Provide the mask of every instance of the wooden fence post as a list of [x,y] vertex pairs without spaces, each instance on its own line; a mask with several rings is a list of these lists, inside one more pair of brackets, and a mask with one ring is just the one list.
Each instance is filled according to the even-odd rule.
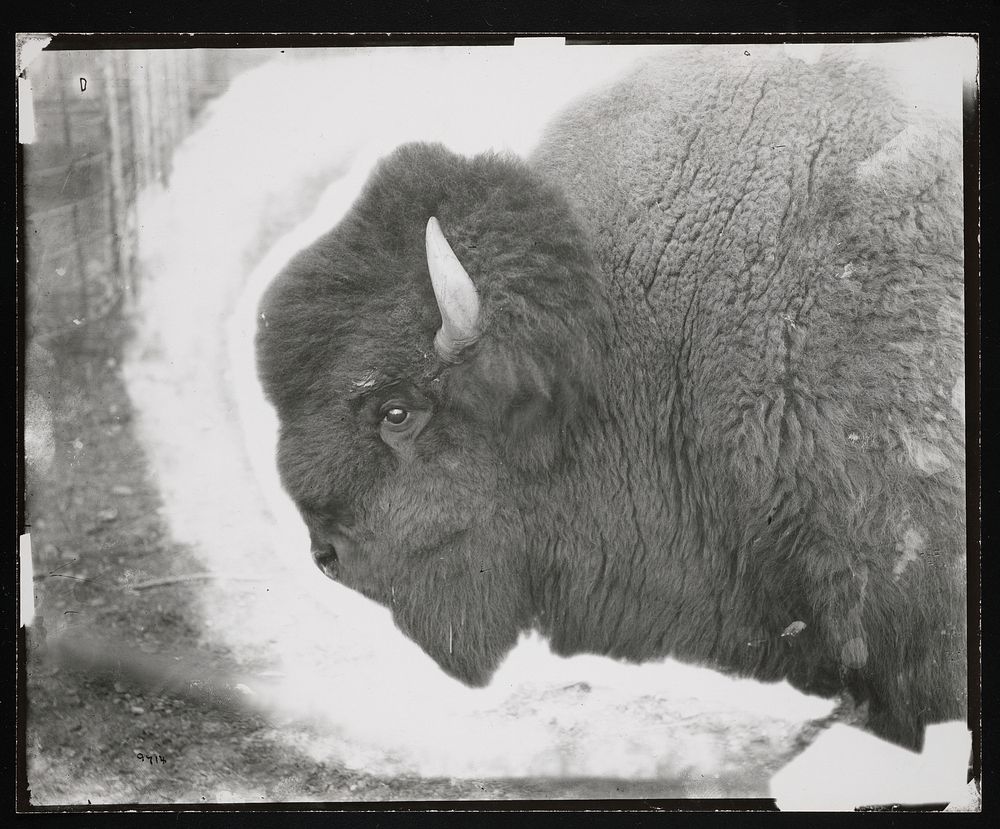
[[131,283],[131,262],[127,215],[129,207],[125,196],[122,143],[122,128],[118,97],[118,76],[116,60],[120,53],[105,51],[102,62],[102,73],[104,90],[105,118],[110,154],[109,160],[111,237],[110,242],[111,254],[110,261],[113,272],[112,280],[119,290],[124,290],[126,302],[131,303],[128,287]]

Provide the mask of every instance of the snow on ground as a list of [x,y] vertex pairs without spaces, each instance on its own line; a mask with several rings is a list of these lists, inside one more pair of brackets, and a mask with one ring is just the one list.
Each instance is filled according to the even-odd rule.
[[311,563],[307,533],[278,481],[274,465],[276,419],[256,385],[251,341],[259,295],[290,255],[334,224],[347,209],[376,159],[406,139],[439,140],[465,154],[493,148],[525,153],[558,106],[621,73],[646,47],[535,47],[356,49],[282,55],[238,78],[177,152],[168,188],[145,194],[140,216],[144,285],[139,300],[139,334],[127,359],[126,378],[172,530],[211,571],[260,579],[207,581],[201,600],[205,640],[225,643],[250,668],[273,682],[264,693],[275,711],[275,738],[319,758],[334,759],[374,774],[411,773],[460,777],[540,775],[650,777],[691,781],[693,794],[714,794],[712,778],[741,768],[750,753],[782,755],[806,721],[828,714],[832,702],[802,695],[785,684],[766,685],[672,662],[632,666],[593,656],[556,658],[537,636],[525,637],[486,690],[470,690],[444,675],[422,651],[396,630],[387,611],[322,577]]

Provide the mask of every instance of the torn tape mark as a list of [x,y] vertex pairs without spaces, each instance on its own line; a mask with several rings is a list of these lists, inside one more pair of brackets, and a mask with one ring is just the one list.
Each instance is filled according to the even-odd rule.
[[895,804],[951,803],[965,796],[967,767],[971,749],[971,734],[965,721],[952,721],[928,726],[925,731],[924,749],[919,754],[879,739],[871,734],[843,724],[835,724],[826,731],[804,752],[775,774],[770,781],[771,793],[781,811],[851,811],[859,808]]
[[20,144],[30,144],[34,142],[36,133],[32,89],[30,80],[25,77],[18,77],[18,139]]
[[34,595],[31,541],[30,533],[26,533],[19,536],[20,589],[20,625],[30,626],[34,618]]
[[22,75],[29,66],[51,42],[53,38],[50,34],[34,33],[16,34],[16,48],[18,75]]

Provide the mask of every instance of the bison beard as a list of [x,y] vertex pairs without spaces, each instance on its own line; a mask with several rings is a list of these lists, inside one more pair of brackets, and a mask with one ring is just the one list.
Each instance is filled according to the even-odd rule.
[[752,65],[748,74],[698,55],[645,66],[616,88],[573,107],[556,121],[529,163],[493,154],[464,159],[439,146],[407,145],[382,162],[343,222],[292,261],[263,298],[257,342],[261,380],[280,417],[279,468],[331,576],[392,609],[397,625],[455,677],[482,686],[523,629],[538,627],[561,653],[588,651],[639,661],[670,655],[828,695],[844,689],[868,703],[874,732],[906,745],[920,746],[924,724],[965,715],[964,475],[961,146],[956,125],[908,106],[878,71],[834,58],[811,66]]
[[[364,595],[389,607],[400,629],[423,647],[445,671],[469,685],[482,686],[488,684],[494,670],[516,641],[517,632],[529,624],[530,614],[527,591],[511,589],[523,573],[514,572],[507,557],[494,555],[501,540],[488,529],[467,535],[411,560],[406,572],[394,574],[383,572],[361,580],[357,586]],[[345,580],[346,586],[355,586],[351,580]],[[503,553],[512,552],[504,544]],[[516,549],[511,559],[517,562]]]

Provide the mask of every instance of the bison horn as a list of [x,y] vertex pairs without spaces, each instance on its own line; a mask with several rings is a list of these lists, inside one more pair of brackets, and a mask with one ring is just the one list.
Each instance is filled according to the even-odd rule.
[[435,338],[435,350],[445,361],[458,362],[459,356],[464,349],[475,343],[479,335],[479,301],[477,291],[471,279],[449,245],[436,218],[431,217],[427,223],[425,240],[428,267],[442,322]]

